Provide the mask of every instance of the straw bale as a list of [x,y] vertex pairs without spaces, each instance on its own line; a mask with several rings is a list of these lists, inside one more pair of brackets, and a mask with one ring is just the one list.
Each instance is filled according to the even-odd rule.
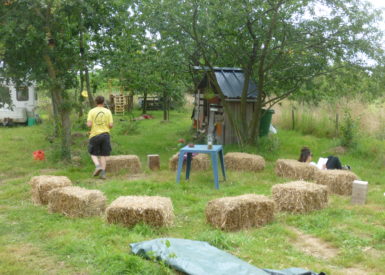
[[168,226],[172,224],[174,218],[173,207],[171,199],[169,198],[157,196],[121,196],[111,203],[111,204],[106,210],[107,221],[110,223],[121,224],[127,227],[130,227],[140,222],[148,224],[152,226]]
[[247,194],[242,196],[220,198],[212,200],[207,204],[205,212],[207,222],[217,228],[228,231],[234,231],[247,228],[263,226],[273,220],[275,207],[273,200],[263,195]]
[[136,174],[141,172],[141,163],[139,157],[135,155],[119,155],[115,156],[110,156],[106,158],[106,171],[110,173],[116,173],[120,171],[126,171],[130,173]]
[[[211,167],[211,161],[208,155],[206,154],[198,154],[192,157],[191,169],[197,171],[202,171],[209,170]],[[169,163],[169,169],[175,171],[177,170],[178,164],[178,157],[179,153],[176,153],[170,158]],[[186,164],[184,161],[183,165],[183,169],[185,169]]]
[[297,180],[306,180],[310,181],[314,179],[315,174],[318,169],[318,168],[307,163],[300,162],[296,160],[288,159],[277,159],[276,164],[275,171],[278,176],[283,177],[289,178]]
[[72,182],[67,177],[63,176],[62,176],[40,175],[42,176],[36,176],[31,178],[29,182],[32,188],[32,201],[37,204],[47,205],[48,201],[48,192],[52,190],[53,189],[72,185]]
[[58,188],[51,190],[48,195],[48,207],[51,212],[60,213],[70,217],[83,217],[98,216],[104,213],[106,206],[106,198],[102,192],[98,190],[90,190],[76,186],[67,186],[69,187]]
[[233,152],[231,153],[227,153],[224,158],[225,160],[225,164],[226,168],[230,170],[241,171],[250,171],[254,172],[263,170],[265,167],[265,162],[264,158],[258,155],[251,154],[245,153]]
[[318,170],[315,176],[315,182],[319,184],[326,185],[330,193],[342,195],[352,195],[352,189],[353,181],[359,179],[353,172],[345,170]]
[[327,204],[328,200],[328,196],[327,187],[313,183],[302,181],[296,181],[283,184],[277,184],[272,187],[272,197],[276,204],[278,210],[296,213],[303,213],[324,208]]

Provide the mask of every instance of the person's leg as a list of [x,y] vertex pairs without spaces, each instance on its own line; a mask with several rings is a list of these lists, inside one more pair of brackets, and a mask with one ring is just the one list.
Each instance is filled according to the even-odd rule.
[[91,158],[95,166],[95,169],[93,173],[93,176],[98,176],[102,170],[99,158],[100,152],[100,148],[99,139],[97,135],[89,140],[88,150],[91,156]]
[[91,158],[95,166],[96,167],[101,166],[100,162],[99,157],[95,155],[91,155]]
[[329,156],[328,159],[327,163],[326,164],[326,168],[331,170],[336,169],[342,169],[342,166],[340,161],[338,157],[333,156]]
[[99,161],[100,159],[100,165],[102,169],[100,176],[102,179],[106,179],[106,157],[110,155],[111,149],[110,138],[109,134],[104,134],[103,136],[103,140],[101,148],[101,155]]
[[106,168],[106,156],[100,156],[99,159],[100,166],[104,171]]

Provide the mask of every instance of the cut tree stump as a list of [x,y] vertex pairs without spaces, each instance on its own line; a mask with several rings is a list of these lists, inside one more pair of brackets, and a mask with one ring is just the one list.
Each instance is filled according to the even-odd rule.
[[155,170],[159,170],[160,168],[160,158],[158,154],[150,154],[152,155],[147,155],[147,161],[148,167],[149,169],[154,171]]

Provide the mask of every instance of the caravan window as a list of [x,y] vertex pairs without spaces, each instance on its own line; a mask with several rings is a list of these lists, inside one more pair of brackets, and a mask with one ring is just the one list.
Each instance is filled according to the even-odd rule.
[[18,87],[17,88],[16,93],[16,97],[18,101],[27,101],[29,100],[28,87],[26,86],[20,86]]

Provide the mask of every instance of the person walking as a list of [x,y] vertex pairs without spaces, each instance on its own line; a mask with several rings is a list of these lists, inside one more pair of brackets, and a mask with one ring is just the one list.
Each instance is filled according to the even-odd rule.
[[110,110],[104,107],[104,96],[96,96],[95,101],[97,106],[90,110],[88,114],[87,121],[87,126],[91,129],[89,138],[88,151],[90,153],[92,161],[95,165],[95,169],[92,176],[100,176],[101,179],[106,179],[106,157],[110,155],[112,149],[110,141],[110,130],[113,126],[113,120],[112,115]]

